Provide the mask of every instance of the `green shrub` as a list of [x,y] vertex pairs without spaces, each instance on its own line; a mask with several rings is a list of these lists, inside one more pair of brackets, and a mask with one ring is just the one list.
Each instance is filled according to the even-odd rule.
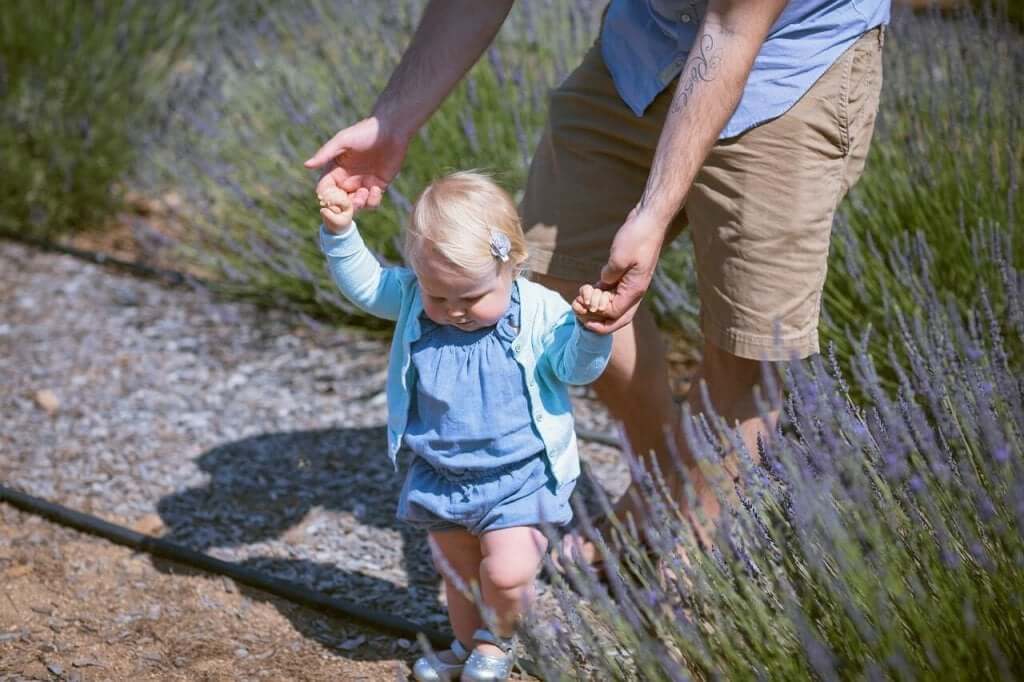
[[6,0],[0,11],[0,146],[5,151],[0,157],[0,234],[41,239],[78,229],[99,227],[119,208],[122,185],[137,161],[144,131],[156,123],[165,80],[182,56],[191,25],[200,14],[201,3],[141,2],[130,0]]
[[[823,337],[836,342],[845,357],[869,327],[878,338],[874,346],[886,380],[895,380],[884,351],[901,332],[891,313],[895,303],[905,310],[919,310],[925,288],[931,285],[966,311],[980,287],[993,290],[1001,275],[995,270],[978,267],[972,256],[991,232],[1008,233],[1006,259],[1019,268],[1024,262],[1024,232],[1021,220],[1024,198],[1018,187],[1024,164],[1024,112],[1020,94],[1024,88],[1024,40],[1000,18],[967,13],[951,17],[896,15],[885,46],[885,82],[881,111],[867,169],[842,210],[833,235],[833,251],[823,304]],[[993,303],[1000,309],[1006,302],[996,299]]]
[[[838,346],[841,357],[848,357],[869,328],[883,381],[895,382],[886,349],[899,332],[889,301],[912,311],[924,284],[914,262],[928,262],[936,290],[961,302],[982,285],[992,285],[997,273],[977,271],[968,257],[990,230],[1010,232],[1008,262],[1024,263],[1019,180],[1024,150],[1024,107],[1018,106],[1024,80],[1024,45],[1003,14],[969,12],[946,16],[895,11],[885,50],[885,82],[876,134],[864,177],[839,210],[823,304],[821,338]],[[217,42],[220,51],[205,55],[201,94],[183,98],[174,133],[154,153],[190,199],[188,219],[199,237],[189,253],[232,294],[367,323],[336,291],[326,277],[313,235],[317,219],[311,190],[316,177],[298,163],[341,126],[365,114],[393,68],[419,16],[421,3],[406,2],[373,11],[360,11],[339,2],[268,5],[259,17],[236,17]],[[521,2],[493,48],[418,136],[383,208],[359,218],[370,245],[390,261],[400,259],[394,239],[412,199],[429,179],[454,168],[479,167],[496,170],[502,183],[517,195],[546,113],[546,93],[582,55],[596,31],[596,9],[588,3],[565,0],[540,6]],[[697,339],[697,306],[690,241],[684,234],[664,257],[653,297],[663,323]]]
[[[185,244],[186,256],[216,275],[222,291],[268,303],[285,304],[311,312],[374,324],[352,308],[327,278],[314,236],[319,219],[313,188],[318,175],[303,168],[301,162],[340,128],[366,115],[410,38],[424,3],[407,0],[384,7],[332,2],[281,2],[265,8],[259,17],[238,16],[222,33],[218,51],[203,56],[207,69],[196,88],[176,100],[184,105],[175,113],[174,135],[161,139],[153,153],[167,171],[164,181],[189,197],[183,218],[195,229],[195,243]],[[598,8],[557,1],[551,4],[519,3],[493,47],[417,136],[382,208],[357,218],[368,243],[388,259],[399,259],[395,238],[412,200],[430,179],[454,169],[478,168],[494,172],[499,183],[516,194],[545,117],[547,90],[563,76],[593,38]]]

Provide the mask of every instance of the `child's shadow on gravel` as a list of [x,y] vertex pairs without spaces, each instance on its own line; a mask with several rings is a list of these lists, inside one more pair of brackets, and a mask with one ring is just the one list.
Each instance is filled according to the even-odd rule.
[[[255,545],[233,560],[246,566],[372,610],[390,613],[441,631],[446,620],[434,614],[444,614],[437,600],[438,576],[433,568],[425,535],[393,519],[402,480],[387,459],[384,427],[265,434],[247,438],[211,449],[200,456],[196,464],[210,479],[200,487],[189,488],[161,499],[156,507],[166,529],[163,538],[201,551]],[[333,648],[342,642],[322,622],[292,618],[297,630]],[[404,570],[409,587],[397,584]],[[352,658],[365,658],[365,652],[352,651]]]
[[[186,489],[161,499],[156,507],[166,530],[162,538],[200,551],[246,547],[242,557],[229,557],[250,568],[370,609],[395,615],[442,632],[449,629],[443,608],[438,601],[439,577],[432,564],[425,534],[395,520],[394,515],[407,463],[407,453],[402,452],[400,473],[394,470],[387,457],[385,427],[373,427],[264,434],[221,445],[202,454],[196,463],[209,479],[203,486]],[[337,647],[347,638],[323,619],[290,618],[297,630],[350,658],[365,659],[367,652]],[[592,503],[594,482],[585,472],[577,486],[578,493]],[[259,598],[262,593],[242,588],[250,597]],[[158,562],[156,567],[168,571],[170,564]],[[398,584],[404,571],[408,587]],[[212,552],[220,558],[227,558],[223,552]],[[299,611],[289,609],[285,616]]]

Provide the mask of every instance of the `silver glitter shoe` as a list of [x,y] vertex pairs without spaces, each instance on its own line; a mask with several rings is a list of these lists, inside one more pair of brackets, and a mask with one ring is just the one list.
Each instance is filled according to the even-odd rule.
[[456,638],[449,649],[459,662],[452,664],[439,659],[437,654],[420,657],[415,663],[413,669],[413,677],[419,682],[449,682],[458,679],[466,661],[470,654]]
[[489,656],[474,650],[466,661],[460,679],[464,682],[501,682],[509,679],[515,660],[516,637],[500,638],[487,629],[477,629],[473,636],[474,641],[490,643],[498,647],[505,653],[501,657]]

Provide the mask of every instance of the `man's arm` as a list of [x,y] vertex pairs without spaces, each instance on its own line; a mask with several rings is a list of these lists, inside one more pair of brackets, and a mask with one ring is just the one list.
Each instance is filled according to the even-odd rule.
[[411,137],[439,106],[492,42],[510,11],[514,0],[431,0],[426,8],[410,43],[374,107],[373,114],[388,128],[407,138]]
[[601,278],[604,288],[616,287],[606,321],[589,321],[586,327],[606,334],[630,322],[651,280],[668,228],[680,209],[701,165],[738,104],[754,61],[770,29],[786,5],[786,0],[710,0],[706,14],[679,79],[658,143],[646,185],[640,200],[616,235],[607,265],[602,269]]
[[334,187],[339,187],[352,194],[356,209],[379,206],[383,192],[399,170],[411,138],[440,105],[493,40],[512,7],[514,0],[431,0],[426,8],[408,47],[375,104],[371,116],[340,131],[303,164],[309,168],[325,168],[316,192],[322,194]]

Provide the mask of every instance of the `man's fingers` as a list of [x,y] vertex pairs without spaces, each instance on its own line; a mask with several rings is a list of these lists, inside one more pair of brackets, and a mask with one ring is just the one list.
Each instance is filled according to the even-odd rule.
[[353,193],[364,185],[364,178],[360,175],[347,175],[340,181],[339,181],[337,186],[349,193]]
[[591,320],[585,323],[586,329],[602,334],[606,334],[611,333],[631,323],[640,303],[639,301],[619,317],[613,318],[608,314],[607,318],[602,320]]
[[624,266],[609,260],[602,268],[600,276],[600,284],[610,287],[615,285],[628,273],[630,266]]
[[305,161],[303,165],[308,168],[318,168],[337,157],[345,151],[346,145],[346,137],[344,129],[338,133],[319,148],[315,154],[309,159]]

